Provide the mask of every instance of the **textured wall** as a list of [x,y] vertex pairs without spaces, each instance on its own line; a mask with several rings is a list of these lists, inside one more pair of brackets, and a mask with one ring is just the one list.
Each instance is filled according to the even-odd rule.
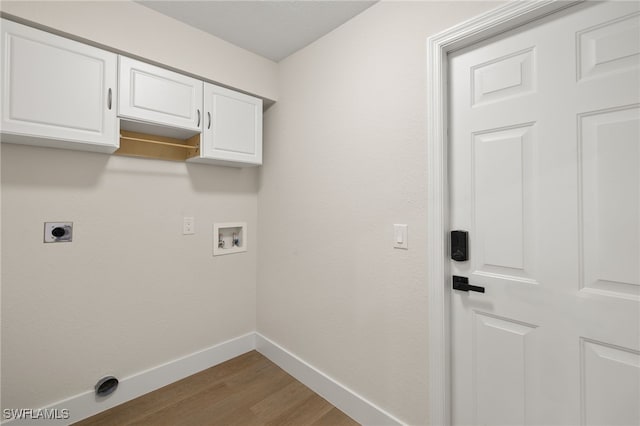
[[[427,2],[380,2],[320,40],[279,63],[279,102],[267,112],[265,120],[265,165],[262,169],[259,198],[258,311],[258,331],[408,424],[426,423],[427,377],[426,198],[426,37],[498,5],[497,3]],[[409,224],[409,251],[392,249],[393,223]]]
[[[174,41],[182,36],[195,45],[207,37],[131,2],[52,3],[32,9],[18,3],[2,2],[3,11],[269,98],[279,100],[265,115],[265,165],[259,170],[192,165],[2,144],[2,407],[39,407],[89,389],[105,372],[125,376],[253,330],[257,330],[405,422],[425,424],[427,394],[426,229],[426,37],[497,5],[483,2],[381,2],[278,65],[233,50],[225,62]],[[212,259],[210,230],[213,221],[248,221],[250,246],[248,253]],[[46,220],[74,220],[76,235],[72,244],[42,245],[42,223]],[[409,251],[392,249],[392,223],[409,223]],[[196,216],[196,236],[181,236],[181,222],[183,216]],[[164,30],[140,31],[132,22],[148,27],[165,22]],[[121,16],[120,21],[107,20],[104,16]]]
[[[99,377],[109,373],[122,378],[254,330],[255,328],[256,249],[258,170],[242,169],[136,159],[79,152],[2,144],[2,408],[37,408],[91,389]],[[277,64],[132,2],[1,2],[1,12],[120,51],[138,56],[275,100]],[[232,256],[212,257],[212,226],[214,222],[247,221],[249,228],[249,252]],[[42,244],[43,221],[74,221],[75,233],[73,244]],[[195,216],[196,235],[182,236],[182,216]]]
[[[122,378],[255,330],[256,246],[249,246],[248,252],[229,256],[212,257],[212,227],[214,222],[248,221],[250,244],[254,244],[257,215],[257,170],[207,166],[6,144],[2,144],[2,408],[37,408],[91,389],[98,379],[108,373]],[[44,221],[74,221],[74,234],[72,243],[42,244]],[[195,216],[196,235],[182,235],[182,216]]]
[[132,1],[3,1],[0,5],[0,10],[12,16],[84,39],[116,50],[170,67],[271,100],[277,100],[277,64],[271,61],[197,29],[193,28]]

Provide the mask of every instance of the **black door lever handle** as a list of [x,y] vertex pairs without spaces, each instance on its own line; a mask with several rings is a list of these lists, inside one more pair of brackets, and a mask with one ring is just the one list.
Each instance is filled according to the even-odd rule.
[[461,291],[472,291],[476,292],[485,293],[485,287],[470,285],[467,277],[455,276],[454,274],[453,279],[453,289]]

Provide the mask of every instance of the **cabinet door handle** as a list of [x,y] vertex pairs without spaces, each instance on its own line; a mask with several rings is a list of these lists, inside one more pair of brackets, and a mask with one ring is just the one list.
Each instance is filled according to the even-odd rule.
[[201,114],[199,109],[197,109],[197,127],[201,126],[200,125],[201,118]]
[[112,90],[110,87],[108,90],[108,109],[111,110],[112,106]]
[[210,129],[211,127],[211,113],[209,112],[207,112],[208,118],[208,124],[207,129]]

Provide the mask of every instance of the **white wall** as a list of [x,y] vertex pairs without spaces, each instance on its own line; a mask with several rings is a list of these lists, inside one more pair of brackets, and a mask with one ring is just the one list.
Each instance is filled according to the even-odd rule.
[[[38,408],[91,389],[98,379],[108,373],[122,378],[255,330],[256,247],[258,172],[255,168],[242,169],[120,157],[81,152],[2,144],[1,188],[2,192],[2,334],[1,373],[2,408]],[[2,2],[2,11],[121,50],[157,61],[275,100],[276,64],[131,2]],[[249,232],[249,252],[213,258],[212,253],[212,226],[214,222],[247,221]],[[74,221],[73,243],[42,244],[44,221]],[[182,236],[182,216],[195,216],[196,235]]]
[[[2,408],[37,408],[91,389],[97,380],[107,373],[122,378],[255,330],[256,246],[250,246],[247,253],[212,257],[212,226],[214,222],[248,221],[250,243],[254,244],[257,219],[257,170],[220,167],[140,159],[71,151],[2,144]],[[44,221],[74,221],[73,243],[42,244]],[[195,216],[196,235],[182,235],[182,216]]]
[[[209,56],[172,41],[175,33],[196,47],[209,37],[132,2],[23,4],[2,2],[3,11],[247,91],[279,102],[266,112],[264,158],[262,170],[204,166],[2,144],[2,407],[39,407],[88,389],[106,372],[122,377],[256,329],[261,333],[402,420],[415,425],[426,423],[427,337],[425,249],[426,196],[425,59],[426,37],[497,5],[479,2],[384,2],[374,6],[336,30],[279,64],[279,82],[269,76],[277,67],[236,50]],[[215,221],[247,220],[251,245],[245,254],[211,258],[210,225]],[[42,244],[42,223],[46,220],[74,220],[76,234],[73,244]],[[409,223],[409,251],[392,250],[392,223]],[[184,215],[196,216],[196,236],[181,236],[181,220]],[[256,302],[256,272],[259,276]]]
[[[278,101],[265,115],[265,147],[259,194],[258,331],[400,419],[411,424],[426,424],[427,388],[426,191],[426,37],[498,5],[479,2],[386,2],[378,3],[328,35],[280,63]],[[409,224],[409,251],[392,249],[393,223]]]
[[168,17],[132,1],[3,1],[0,5],[2,12],[17,18],[83,39],[119,51],[170,67],[271,100],[277,100],[277,64],[274,62]]

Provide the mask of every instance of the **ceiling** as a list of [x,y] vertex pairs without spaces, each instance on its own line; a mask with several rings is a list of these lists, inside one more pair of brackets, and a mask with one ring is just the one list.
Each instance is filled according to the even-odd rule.
[[376,1],[352,1],[348,0],[330,1],[319,0],[267,1],[250,1],[238,0],[234,1],[148,0],[137,0],[140,4],[225,40],[240,47],[277,62],[313,42],[376,3]]

